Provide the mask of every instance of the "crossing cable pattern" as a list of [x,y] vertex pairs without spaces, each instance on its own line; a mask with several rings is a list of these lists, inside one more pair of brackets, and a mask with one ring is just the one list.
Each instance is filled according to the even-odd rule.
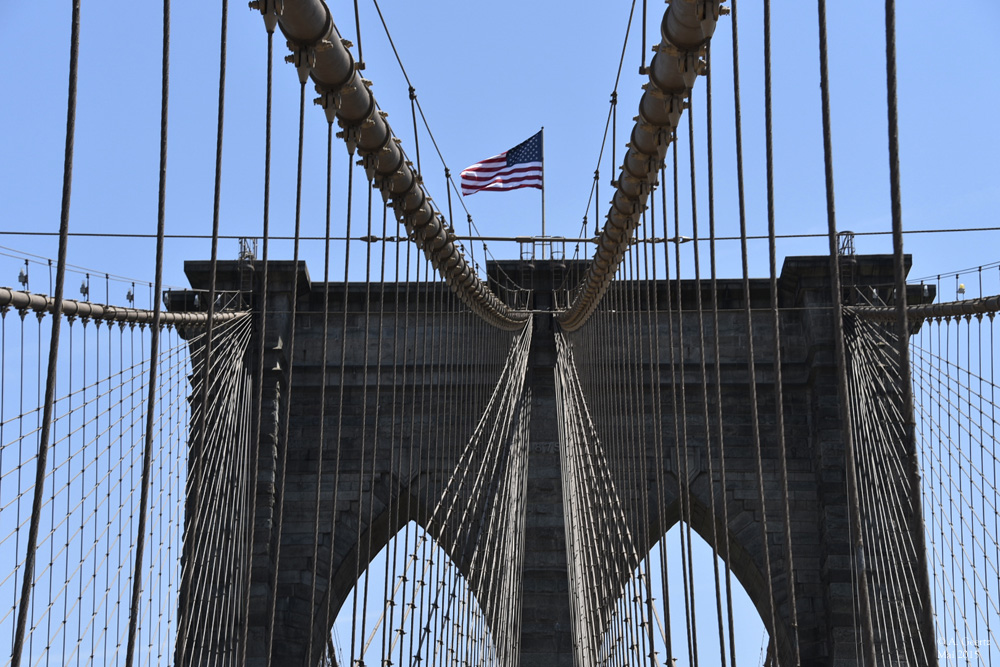
[[[339,629],[351,661],[404,663],[416,660],[481,661],[485,664],[514,664],[517,660],[520,608],[509,600],[519,599],[524,518],[524,493],[530,396],[524,390],[531,326],[511,335],[485,323],[433,278],[434,270],[412,243],[395,245],[397,282],[385,283],[385,246],[368,246],[364,256],[367,279],[324,294],[324,312],[332,314],[322,336],[340,341],[332,355],[340,361],[316,374],[333,380],[318,410],[332,421],[320,448],[311,438],[294,446],[320,454],[322,466],[308,464],[309,455],[290,453],[283,477],[288,487],[309,490],[285,497],[283,551],[305,542],[315,557],[314,583],[297,607],[310,618],[308,642],[313,657],[325,653],[330,624]],[[296,430],[314,409],[315,388],[308,372],[280,398],[293,401],[290,416]],[[271,629],[274,656],[305,655],[304,641],[289,642],[280,613]],[[279,597],[296,595],[279,572]],[[295,517],[318,516],[318,523],[303,526]],[[435,336],[422,335],[433,327]]]
[[[918,458],[923,477],[920,489],[934,616],[937,659],[943,664],[992,664],[997,655],[1000,614],[998,523],[997,383],[995,375],[997,351],[996,308],[984,309],[990,298],[936,305],[938,315],[925,305],[907,307],[912,332],[909,343],[914,392]],[[882,300],[892,294],[884,290],[862,294],[870,303],[849,310],[848,344],[851,351],[852,403],[858,415],[859,471],[864,487],[896,498],[912,492],[906,469],[908,452],[903,451],[900,368],[895,320],[886,314],[896,309]],[[873,581],[873,619],[882,631],[880,636],[895,638],[878,645],[880,660],[901,655],[926,663],[922,639],[897,631],[921,613],[914,601],[894,599],[888,592],[898,588],[892,578],[918,576],[920,544],[913,541],[913,515],[894,503],[874,505],[872,492],[862,497],[867,542],[876,546],[868,552]],[[978,313],[961,313],[962,303]]]
[[[721,664],[736,663],[730,570],[729,502],[725,495],[726,463],[719,336],[720,314],[714,288],[715,268],[713,245],[711,319],[703,307],[700,278],[690,285],[682,285],[679,247],[669,254],[666,244],[643,243],[661,224],[664,239],[668,236],[667,191],[673,189],[674,234],[679,234],[680,200],[675,156],[672,179],[664,171],[660,179],[674,186],[662,189],[661,206],[651,206],[638,243],[631,246],[606,297],[585,326],[570,334],[557,334],[566,448],[565,489],[577,616],[574,621],[580,664],[659,661],[662,650],[666,663],[685,654],[690,665],[711,654],[699,646],[699,636],[716,634]],[[699,533],[724,560],[713,560],[716,633],[702,620],[699,627],[693,541]],[[674,599],[683,599],[683,617],[671,616],[671,578],[675,586]],[[679,524],[677,550],[662,538],[673,524]],[[733,327],[735,313],[726,313],[726,327]],[[747,444],[740,443],[740,459],[746,456]],[[766,585],[757,594],[768,598]],[[735,351],[727,350],[727,365]]]
[[[430,277],[440,271],[453,287],[468,267],[458,266],[461,255],[455,251],[451,233],[444,237],[446,249],[434,235],[434,228],[442,233],[446,230],[436,213],[429,222],[420,216],[434,208],[420,186],[419,176],[407,164],[395,166],[397,173],[382,173],[379,168],[392,163],[394,156],[405,157],[397,147],[382,113],[373,113],[378,108],[360,77],[341,87],[322,84],[331,73],[324,55],[331,47],[344,53],[334,53],[333,64],[339,66],[345,64],[336,58],[346,58],[349,71],[354,72],[353,62],[339,38],[333,43],[324,43],[314,50],[296,44],[290,61],[295,63],[302,85],[311,72],[323,95],[320,101],[328,111],[328,181],[330,177],[330,142],[334,120],[344,127],[352,162],[355,151],[359,152],[368,177],[367,238],[374,238],[372,191],[378,186],[387,199],[396,194],[393,204],[396,215],[409,223],[410,232],[423,230],[424,234],[410,234],[417,244],[406,244],[405,276],[400,284],[399,242],[396,246],[397,285],[394,296],[386,291],[384,271],[387,245],[378,246],[381,257],[373,257],[373,246],[368,244],[365,254],[365,294],[362,307],[364,324],[362,338],[348,345],[348,338],[354,336],[354,315],[349,316],[355,296],[346,280],[350,269],[350,241],[346,245],[343,297],[331,312],[329,289],[324,298],[324,342],[330,334],[341,339],[339,382],[335,393],[326,393],[328,372],[325,341],[322,368],[319,375],[322,379],[320,415],[335,415],[335,455],[324,454],[327,442],[320,430],[320,466],[307,472],[314,490],[312,507],[306,509],[317,517],[312,529],[313,583],[308,594],[309,636],[305,643],[308,660],[328,652],[326,638],[330,620],[338,610],[344,611],[345,600],[335,595],[346,582],[364,582],[362,590],[354,589],[349,606],[352,622],[350,654],[364,654],[372,645],[372,638],[364,639],[370,621],[368,592],[370,576],[364,575],[366,562],[374,556],[383,540],[372,532],[373,527],[382,525],[386,501],[391,511],[395,499],[396,511],[394,523],[418,520],[426,527],[428,519],[422,516],[426,509],[441,501],[433,484],[424,485],[423,493],[407,488],[412,476],[419,477],[437,463],[450,471],[461,440],[452,440],[455,434],[465,433],[462,429],[444,429],[438,432],[451,442],[452,452],[440,451],[440,437],[414,423],[415,416],[430,411],[445,420],[443,397],[460,395],[458,387],[431,380],[442,371],[433,368],[454,364],[454,353],[462,345],[453,339],[458,329],[452,329],[446,337],[417,337],[416,330],[433,326],[438,327],[450,317],[466,318],[465,328],[472,330],[484,327],[495,331],[473,338],[482,341],[505,336],[494,328],[523,331],[526,315],[498,316],[490,307],[510,313],[483,285],[476,286],[482,299],[471,305],[474,313],[462,313],[455,302],[438,292],[438,283]],[[281,656],[287,660],[289,656],[288,638],[282,635],[287,624],[278,603],[285,585],[282,562],[289,558],[290,544],[301,544],[303,536],[295,519],[302,514],[303,506],[299,494],[288,495],[288,488],[302,488],[304,473],[291,451],[290,429],[295,429],[304,397],[291,373],[292,363],[297,356],[296,334],[300,331],[299,319],[313,317],[304,313],[306,306],[297,304],[299,279],[297,269],[292,277],[293,289],[289,295],[274,294],[268,278],[267,239],[267,180],[265,175],[265,232],[263,273],[257,287],[262,290],[258,300],[262,315],[258,331],[259,351],[267,348],[267,354],[258,358],[256,415],[263,416],[265,404],[273,404],[273,410],[267,408],[267,418],[255,429],[262,446],[257,448],[254,461],[260,456],[260,472],[253,474],[253,479],[271,479],[271,485],[258,485],[256,526],[264,519],[268,546],[262,564],[268,573],[266,587],[271,593],[267,612],[248,608],[242,617],[243,637],[238,651],[254,659],[259,656],[269,663]],[[513,663],[516,653],[517,631],[507,631],[496,635],[498,619],[508,624],[518,620],[520,609],[503,604],[502,600],[510,598],[519,581],[517,540],[505,540],[511,550],[486,550],[478,539],[473,541],[461,532],[465,527],[431,525],[427,527],[436,543],[448,545],[444,529],[456,532],[459,546],[474,545],[476,550],[467,555],[451,542],[451,549],[469,583],[464,594],[467,619],[480,618],[470,626],[480,628],[480,635],[461,630],[465,625],[458,626],[458,639],[465,642],[465,651],[492,651],[491,662]],[[400,655],[405,650],[419,655],[430,631],[430,620],[439,606],[436,598],[431,607],[423,603],[425,598],[431,599],[424,572],[411,584],[409,601],[395,640],[385,643],[384,649],[391,655],[399,642]],[[393,382],[393,417],[410,426],[408,435],[401,429],[396,443],[385,442],[383,421],[390,415],[379,407],[384,400],[383,366],[389,363],[395,376],[402,368],[405,388],[407,369],[406,357],[410,349],[422,348],[422,353],[412,353],[410,360],[410,382],[425,384],[428,390],[420,393],[419,403],[410,401],[404,409],[419,409],[404,418],[397,414],[396,400],[405,400],[398,384]],[[273,29],[280,25],[287,36],[294,36],[310,18],[297,10],[321,7],[303,3],[259,3],[269,32],[269,64]],[[507,512],[499,514],[513,531],[508,537],[517,536],[519,516],[523,516],[523,494],[513,493],[512,478],[508,484],[494,484],[487,492],[480,488],[476,503],[465,507],[465,513],[490,507],[497,516],[496,505],[490,504],[497,494],[506,498]],[[377,481],[385,478],[385,447],[389,449],[389,461],[401,462],[404,457],[404,443],[409,451],[406,455],[412,474],[402,478],[398,489],[389,492],[387,501],[375,493]],[[189,642],[178,644],[179,661],[185,665],[197,661],[196,656],[219,653],[209,638],[196,637]],[[428,557],[429,541],[425,534],[412,554],[417,563],[432,567],[434,559]],[[195,502],[193,529],[199,534],[211,528],[203,523],[212,515],[201,508],[202,500]],[[515,472],[523,479],[524,454],[515,448],[514,463],[503,464],[509,478]],[[474,377],[482,377],[485,370],[505,359],[499,346],[501,356],[473,363]],[[350,235],[354,169],[348,170],[347,219],[347,239]],[[353,542],[356,550],[349,563],[339,559],[337,541]],[[199,565],[188,559],[185,582],[188,586],[200,580]],[[512,442],[525,448],[526,416],[524,412]],[[341,509],[341,483],[354,492],[355,502]],[[385,133],[384,142],[372,152],[372,127]],[[469,415],[481,414],[483,403],[475,404],[477,391],[467,393],[471,401]],[[346,438],[352,440],[360,456],[355,458],[339,444]],[[195,610],[185,610],[186,631],[197,624]],[[489,577],[469,569],[485,557]],[[411,179],[411,187],[400,192],[391,190],[404,176]],[[327,190],[327,254],[330,241],[329,218],[331,191]],[[421,262],[410,250],[420,247],[430,261]],[[394,342],[390,347],[382,332],[392,326]],[[489,431],[494,439],[505,431],[493,422]],[[377,314],[371,302],[376,289],[381,293]],[[370,118],[351,116],[363,107],[373,114]],[[377,289],[372,266],[383,266]],[[353,363],[362,368],[360,375],[344,373]],[[448,576],[453,584],[464,579],[454,569]],[[498,520],[495,516],[487,522],[491,538]],[[383,211],[382,238],[387,238],[386,219],[387,206]],[[418,293],[411,303],[410,288],[425,291],[423,297]],[[323,482],[331,477],[335,480],[331,494]],[[280,373],[268,372],[271,362],[264,359],[273,359]],[[460,297],[469,304],[469,293],[456,288]],[[300,106],[300,170],[301,174],[302,119]],[[344,309],[340,330],[334,322],[340,318],[337,309]],[[395,298],[392,316],[387,311],[387,302]],[[262,634],[264,642],[262,657],[257,642]],[[328,20],[323,29],[335,31],[327,13]],[[364,350],[362,359],[354,359],[356,349]],[[520,397],[520,391],[506,387],[513,397]],[[204,492],[195,487],[192,494],[200,499]],[[409,499],[414,492],[419,498],[415,507]],[[327,507],[331,518],[328,522],[321,518]],[[519,410],[525,411],[528,403],[518,400]],[[527,347],[522,345],[523,354],[514,358],[523,362]],[[468,321],[467,317],[482,318],[478,324]],[[409,549],[407,536],[403,536],[403,549]],[[402,643],[400,638],[406,635],[409,623],[409,639]],[[329,275],[329,255],[323,273]],[[332,470],[321,463],[333,460]],[[496,576],[499,571],[508,572],[497,581]],[[444,639],[438,634],[434,639],[439,645]],[[250,568],[252,585],[256,565]],[[275,348],[271,342],[277,335],[279,342]],[[395,539],[393,550],[398,549],[399,539]],[[213,278],[209,290],[217,289]],[[455,596],[455,585],[451,585],[451,597]],[[415,621],[418,635],[416,639],[413,634]],[[411,325],[411,318],[416,318],[415,330]],[[360,378],[360,389],[353,385]],[[303,643],[299,641],[294,650],[301,648]],[[406,343],[412,333],[413,343]],[[360,422],[355,418],[360,408]],[[303,194],[299,188],[297,202]],[[449,560],[437,558],[439,564]],[[498,589],[496,581],[504,582]],[[414,448],[421,454],[416,458]],[[280,338],[287,340],[283,347]],[[268,77],[270,91],[270,63]]]
[[904,589],[903,582],[917,581],[921,573],[920,552],[922,545],[912,538],[922,532],[908,507],[910,499],[919,496],[919,491],[910,487],[910,480],[906,472],[909,453],[903,431],[903,409],[898,353],[886,347],[896,337],[881,335],[870,326],[864,329],[860,326],[846,334],[852,422],[857,450],[857,469],[865,558],[864,563],[871,590],[871,612],[876,640],[875,652],[880,660],[904,659],[915,664],[929,664],[931,658],[924,650],[922,637],[913,635],[923,610],[920,598],[899,599],[894,593]]
[[[188,345],[194,373],[202,372],[192,380],[192,396],[209,396],[208,405],[195,399],[189,423],[185,517],[198,516],[197,531],[185,526],[182,570],[203,573],[198,579],[185,579],[177,601],[179,629],[184,632],[176,640],[176,655],[186,655],[197,664],[239,664],[238,650],[243,609],[249,593],[244,574],[251,566],[251,526],[254,520],[251,458],[253,450],[251,436],[254,383],[249,351],[252,338],[252,318],[244,317],[238,343],[214,342],[210,363],[215,367],[210,373],[204,373],[208,339],[194,341]],[[193,479],[200,480],[197,497],[192,496]],[[206,377],[211,379],[206,391],[199,394]]]
[[[139,523],[143,449],[150,367],[148,326],[66,316],[61,369],[51,428],[52,440],[46,472],[36,557],[22,659],[25,664],[112,664],[125,663]],[[143,536],[147,544],[138,609],[132,618],[137,628],[134,658],[141,664],[173,664],[185,512],[189,410],[189,392],[198,392],[202,360],[187,349],[203,347],[205,329],[168,327],[163,330],[153,422],[148,521]],[[15,605],[25,564],[27,527],[35,487],[30,478],[36,460],[41,418],[39,374],[48,336],[45,319],[26,310],[1,309],[3,419],[0,425],[0,501],[3,507],[0,552],[5,560],[0,588],[7,607],[0,617],[3,634],[12,639],[15,628]],[[198,558],[213,562],[212,574],[191,593],[203,605],[219,605],[212,613],[222,613],[246,592],[225,587],[247,565],[247,471],[244,465],[249,439],[239,424],[246,423],[250,374],[240,365],[250,334],[249,317],[228,318],[215,328],[216,366],[210,450],[203,463],[215,472],[215,508],[221,525],[229,527],[192,546]]]
[[[229,664],[231,655],[273,664],[286,660],[313,661],[329,653],[330,626],[346,628],[351,640],[344,648],[353,661],[444,659],[514,665],[518,654],[520,606],[508,603],[519,598],[524,524],[524,493],[530,396],[523,390],[532,329],[529,321],[514,333],[494,326],[469,309],[438,280],[436,270],[417,245],[400,239],[394,244],[365,244],[360,263],[345,244],[342,282],[317,291],[298,276],[302,269],[293,261],[253,267],[261,317],[255,333],[261,354],[254,371],[256,430],[254,456],[256,546],[247,586],[269,592],[237,619],[241,632],[234,649],[209,636],[186,633],[187,643],[178,643],[179,664],[202,664],[199,656],[220,656],[219,664]],[[369,236],[387,231],[388,207],[374,203],[371,183],[361,207],[353,200],[354,165],[347,172],[347,238],[359,227]],[[330,214],[335,188],[332,176],[332,121],[327,134],[327,236],[324,285],[330,276]],[[215,625],[217,618],[185,607],[186,629]],[[184,582],[200,583],[209,564],[186,560]],[[195,534],[214,531],[211,508],[196,510]],[[308,586],[300,586],[302,557],[312,563]],[[364,281],[352,283],[347,278],[363,263]],[[389,264],[395,267],[394,283],[386,273]],[[383,567],[371,565],[381,552]],[[290,374],[292,363],[305,368]]]
[[[394,555],[386,559],[385,572],[368,572],[356,583],[355,592],[371,583],[384,586],[384,605],[368,611],[368,618],[359,617],[355,607],[352,622],[352,655],[356,661],[402,663],[424,661],[458,664],[466,661],[492,665],[515,665],[519,663],[520,607],[509,603],[520,598],[527,458],[527,426],[530,413],[530,394],[524,386],[531,332],[528,326],[513,341],[502,372],[469,439],[463,443],[452,438],[451,451],[430,455],[454,458],[456,463],[421,530],[411,522],[385,548]],[[394,458],[402,456],[402,450],[390,453]]]
[[[611,302],[606,305],[609,314],[597,318],[601,323],[590,322],[582,327],[580,323],[589,321],[579,308],[579,298],[586,288],[580,285],[575,304],[562,315],[563,329],[576,332],[567,338],[580,348],[579,357],[588,369],[584,377],[589,375],[591,366],[605,365],[603,380],[591,380],[586,393],[599,406],[606,400],[600,394],[610,386],[617,386],[616,377],[626,377],[624,393],[627,397],[640,376],[655,389],[657,396],[652,399],[639,393],[623,406],[604,412],[604,419],[618,420],[616,413],[624,411],[633,424],[645,424],[651,413],[657,425],[657,435],[653,442],[667,443],[671,441],[669,433],[673,431],[673,442],[678,444],[669,455],[658,462],[655,470],[658,503],[654,505],[662,508],[669,505],[664,496],[664,489],[669,488],[666,494],[677,499],[677,517],[682,524],[680,557],[685,608],[684,620],[688,659],[691,664],[697,664],[699,657],[695,579],[693,575],[691,524],[695,510],[691,501],[691,480],[684,474],[666,482],[664,470],[691,470],[693,458],[705,466],[714,488],[702,498],[704,504],[698,511],[708,510],[708,516],[724,518],[723,526],[730,526],[728,500],[717,498],[726,481],[726,459],[723,429],[724,424],[722,388],[723,384],[719,344],[720,319],[716,283],[715,246],[716,235],[713,204],[711,87],[709,70],[707,109],[709,180],[708,184],[712,287],[707,306],[713,312],[710,325],[703,296],[698,246],[697,191],[695,185],[695,155],[693,118],[689,113],[689,139],[691,196],[690,217],[694,238],[693,251],[695,282],[693,291],[685,292],[681,287],[681,215],[676,142],[673,163],[673,177],[669,180],[664,169],[660,182],[673,184],[674,229],[670,231],[664,214],[662,238],[652,240],[644,222],[643,239],[626,238],[622,246],[623,257],[632,257],[634,261],[623,263],[618,270],[618,281],[632,277],[639,281],[620,288],[625,293],[617,295],[614,282],[608,289]],[[765,473],[761,460],[762,431],[757,413],[764,411],[758,403],[756,381],[750,381],[749,414],[752,420],[757,466],[755,477],[759,486],[755,513],[762,517],[760,521],[764,551],[766,585],[762,586],[763,602],[758,598],[758,606],[772,630],[782,635],[783,662],[798,663],[798,636],[795,619],[796,589],[792,563],[793,544],[790,538],[787,458],[784,445],[785,426],[783,417],[784,393],[781,380],[781,346],[775,254],[775,238],[773,200],[769,200],[769,244],[771,260],[771,321],[767,322],[751,314],[751,295],[746,252],[747,233],[742,205],[742,176],[738,184],[741,197],[741,235],[744,251],[743,280],[743,299],[744,313],[742,329],[746,330],[746,360],[751,378],[760,377],[755,370],[754,341],[762,328],[766,338],[773,341],[778,371],[775,375],[773,388],[778,434],[764,434],[770,438],[776,438],[780,445],[778,455],[780,474],[776,476],[769,470]],[[709,534],[705,535],[713,547],[713,553],[724,555],[721,569],[717,560],[713,563],[716,598],[715,613],[718,630],[718,644],[722,665],[729,660],[736,665],[736,650],[733,632],[733,611],[731,599],[730,538],[711,520],[704,526]],[[665,295],[659,294],[664,287],[658,284],[657,258],[663,239],[677,241],[674,261],[677,283]],[[776,594],[791,608],[791,617],[778,622],[775,603],[776,591],[771,579],[771,570],[785,573],[787,590]],[[733,6],[733,35],[736,102],[737,137],[740,133],[739,89],[736,29],[736,10]],[[784,532],[785,540],[775,540],[787,548],[779,558],[767,553],[767,543],[774,539],[769,535],[776,530]],[[679,12],[696,12],[702,3],[673,3],[663,24],[669,26],[669,12],[676,7]],[[681,91],[676,109],[691,109],[693,93],[689,86],[687,92]],[[667,627],[665,641],[669,657],[677,655],[671,648],[669,608],[665,608]],[[693,455],[688,444],[692,438],[703,439],[705,451]],[[658,395],[661,381],[670,383],[670,402],[664,402]],[[622,437],[621,428],[610,428],[605,423],[603,432],[612,440]],[[669,253],[662,253],[662,265],[668,278],[671,274]],[[772,488],[780,488],[779,505],[768,501],[774,499]],[[667,187],[663,188],[662,212],[667,212]],[[656,607],[649,595],[649,617],[653,618]],[[688,332],[683,322],[688,320],[699,323]],[[687,359],[687,351],[693,347],[697,351],[693,361]],[[651,188],[657,186],[655,168],[649,180]],[[663,576],[663,598],[667,597],[667,576]],[[717,470],[722,485],[716,487],[713,469]],[[714,372],[709,374],[709,357],[714,357]],[[652,544],[648,535],[641,535],[640,543]],[[737,142],[738,168],[742,165],[739,142]],[[765,519],[768,515],[779,520],[773,526]],[[621,446],[627,456],[634,443]],[[669,359],[669,367],[661,379],[661,364],[666,366]],[[645,107],[641,105],[639,123],[643,123]],[[702,53],[708,58],[710,45],[705,44]],[[652,324],[662,320],[665,313],[667,326]],[[661,548],[661,564],[666,562],[666,552]],[[661,48],[655,57],[662,60],[665,50]],[[602,314],[606,306],[601,305],[593,312]],[[709,16],[712,7],[704,6],[705,17]],[[653,206],[652,225],[656,230],[655,210]],[[697,371],[687,370],[688,364],[696,364]],[[727,326],[732,326],[732,316],[726,315]],[[615,332],[615,327],[626,327],[626,332]],[[634,132],[633,141],[629,147],[632,152],[636,145]],[[691,336],[696,342],[685,342],[685,336]],[[642,104],[647,102],[650,92],[648,88]],[[651,68],[655,72],[658,63],[655,58]],[[620,265],[613,262],[611,274]],[[622,353],[609,352],[608,345]],[[782,567],[773,565],[778,560],[783,561]],[[769,67],[769,58],[765,57],[765,68]],[[640,503],[641,508],[649,507],[649,503]],[[709,351],[709,341],[713,341],[713,350]],[[730,655],[725,655],[728,640]],[[665,533],[667,524],[657,535]],[[640,246],[644,255],[640,262]],[[652,271],[650,267],[650,252],[652,256]],[[643,406],[645,399],[652,403]],[[694,379],[686,379],[689,372]],[[679,67],[668,59],[671,66]],[[651,240],[653,246],[645,246]],[[602,412],[595,407],[597,415]]]
[[[611,476],[610,453],[602,445],[585,399],[571,348],[563,335],[557,333],[560,416],[565,446],[561,451],[564,475],[563,487],[572,600],[574,642],[576,664],[585,665],[609,664],[622,660],[641,665],[652,650],[651,636],[635,637],[637,631],[645,632],[651,628],[646,607],[653,601],[647,592],[623,575],[639,556],[615,481]],[[633,612],[638,613],[642,622],[630,623]],[[604,501],[597,504],[587,499],[600,498]]]
[[[322,291],[322,346],[295,346],[312,329],[317,305],[293,260],[290,293],[268,282],[267,222],[258,329],[242,312],[216,312],[215,250],[207,313],[161,313],[63,299],[61,277],[53,298],[3,288],[0,490],[10,560],[0,591],[12,603],[0,624],[12,639],[12,662],[242,664],[263,638],[265,663],[287,660],[297,645],[313,656],[328,655],[332,617],[349,614],[349,663],[447,662],[517,664],[520,586],[530,393],[525,388],[533,324],[469,278],[451,234],[435,211],[338,39],[325,6],[286,0],[280,21],[286,33],[323,26],[318,38],[300,38],[293,57],[303,85],[329,57],[351,73],[344,85],[321,90],[328,114],[328,183],[332,124],[342,123],[351,155],[359,151],[368,177],[366,238],[372,238],[381,212],[382,239],[388,239],[387,208],[372,205],[373,187],[381,189],[418,244],[396,242],[396,285],[385,282],[389,244],[366,245],[364,284],[341,284]],[[719,3],[674,3],[663,22],[701,35],[679,51],[676,36],[656,56],[686,88],[642,103],[670,116],[654,133],[643,120],[632,133],[635,145],[655,139],[655,160],[630,146],[611,218],[601,242],[605,266],[588,275],[594,296],[557,336],[565,484],[577,658],[581,664],[655,663],[685,652],[690,665],[705,659],[692,543],[696,530],[724,555],[725,585],[713,557],[720,660],[735,663],[729,546],[728,498],[720,352],[720,324],[713,253],[712,325],[704,309],[698,249],[693,117],[689,116],[695,290],[681,284],[681,247],[675,246],[673,268],[662,239],[631,240],[664,159],[672,140],[674,239],[682,238],[676,126],[703,45]],[[957,652],[973,641],[996,647],[997,510],[993,318],[996,296],[905,310],[916,318],[933,316],[939,341],[915,349],[915,387],[928,386],[929,407],[919,402],[923,462],[937,632]],[[893,597],[924,574],[913,534],[920,526],[903,499],[887,509],[874,499],[915,497],[907,444],[905,340],[876,318],[896,320],[899,308],[849,308],[847,369],[857,466],[862,553],[854,576],[871,584],[871,603],[858,603],[868,637],[864,648],[882,663],[903,656],[920,665],[934,662],[919,631],[920,596]],[[773,214],[770,201],[771,302],[767,313],[753,313],[745,251],[741,314],[747,331],[751,406],[730,423],[753,430],[756,495],[742,505],[759,514],[764,555],[754,596],[772,634],[770,653],[780,665],[798,662],[784,417],[776,277]],[[665,531],[679,522],[682,614],[670,619]],[[776,352],[773,396],[758,397],[753,343],[769,330]],[[186,345],[175,338],[158,354],[147,325],[185,324]],[[42,400],[44,344],[68,371],[58,390],[53,372]],[[309,584],[281,565],[296,558],[295,544],[312,554]],[[307,457],[291,449],[318,413],[321,426]],[[255,579],[257,523],[268,529],[263,557],[273,568]],[[762,466],[762,442],[776,435],[781,444],[777,471]],[[291,366],[323,347],[318,366],[292,375]],[[47,313],[64,326],[68,343],[40,326]],[[775,404],[775,434],[758,422],[768,400]],[[267,589],[262,610],[250,609],[250,589]],[[282,3],[263,3],[272,32]],[[340,343],[340,365],[329,364],[328,342]],[[286,630],[308,617],[308,638]],[[354,168],[348,169],[348,240]],[[782,532],[785,555],[766,548]],[[247,362],[254,334],[262,361]],[[384,553],[384,573],[370,571],[379,552]],[[659,211],[667,238],[666,187]],[[185,375],[191,382],[193,410],[185,400]],[[149,525],[141,496],[150,488]],[[64,232],[58,273],[66,268]],[[32,466],[46,484],[28,482]],[[143,561],[143,540],[156,546]],[[707,340],[715,340],[712,374]],[[327,254],[331,240],[327,189]]]
[[[571,334],[557,334],[561,416],[565,446],[564,492],[575,617],[574,628],[579,665],[664,663],[684,656],[691,665],[699,660],[698,626],[691,525],[714,499],[696,509],[690,500],[698,494],[691,486],[693,476],[677,474],[704,462],[711,436],[704,423],[695,428],[692,415],[707,412],[709,403],[689,394],[699,385],[682,356],[684,334],[694,332],[690,323],[681,325],[675,288],[653,277],[660,247],[647,254],[644,246],[633,246],[608,294],[586,326]],[[668,547],[663,536],[674,523],[680,523],[679,544]],[[726,595],[717,576],[715,580],[716,608],[722,609]],[[671,617],[670,599],[683,599],[683,617]],[[714,523],[701,521],[711,540]],[[659,264],[670,271],[665,252]],[[721,616],[718,635],[726,635]],[[681,586],[671,594],[670,583]]]

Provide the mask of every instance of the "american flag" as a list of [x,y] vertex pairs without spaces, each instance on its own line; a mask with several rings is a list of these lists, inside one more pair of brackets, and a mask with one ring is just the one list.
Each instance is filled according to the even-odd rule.
[[466,196],[483,190],[504,191],[527,187],[543,189],[542,133],[540,132],[505,152],[481,161],[468,167],[461,172],[462,193]]

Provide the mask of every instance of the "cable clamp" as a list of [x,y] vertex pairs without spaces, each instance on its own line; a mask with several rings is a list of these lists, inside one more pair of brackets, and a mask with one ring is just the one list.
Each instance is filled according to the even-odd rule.
[[379,192],[383,200],[383,204],[388,205],[391,195],[391,179],[393,175],[383,175],[381,176],[376,173],[375,177],[372,180],[372,184]]
[[361,160],[358,161],[358,165],[363,167],[369,181],[373,181],[376,175],[377,158],[375,154],[371,153],[368,153],[363,155]]
[[345,129],[343,133],[337,133],[337,137],[341,137],[345,140],[350,155],[354,155],[356,151],[359,139],[360,129],[358,126],[350,126]]
[[304,84],[308,79],[311,70],[315,65],[316,60],[315,51],[312,47],[301,47],[290,41],[287,44],[292,53],[285,56],[285,62],[292,64],[296,67],[300,83]]
[[657,151],[657,155],[661,163],[661,165],[666,156],[671,140],[671,133],[665,129],[661,128],[655,132],[655,139]]
[[268,33],[273,33],[277,26],[278,18],[283,12],[283,0],[251,0],[249,3],[249,8],[260,12],[264,21],[266,29]]
[[[336,119],[336,115],[339,110],[339,103],[340,99],[335,93],[329,92],[321,92],[320,96],[314,99],[314,104],[322,107],[325,113],[328,123],[333,123]],[[342,133],[337,132],[338,136]]]

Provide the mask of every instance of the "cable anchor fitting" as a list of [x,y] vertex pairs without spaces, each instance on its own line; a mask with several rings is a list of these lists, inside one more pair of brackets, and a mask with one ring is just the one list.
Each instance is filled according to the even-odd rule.
[[350,156],[355,155],[358,143],[360,132],[360,128],[357,126],[348,126],[341,132],[336,133],[336,137],[344,139]]
[[317,86],[317,91],[321,95],[314,99],[314,104],[320,106],[324,111],[327,121],[331,124],[335,122],[337,113],[339,110],[339,96],[332,92],[320,90]]
[[264,21],[266,29],[268,33],[273,33],[277,26],[278,18],[283,12],[283,0],[251,0],[249,3],[249,8],[260,12]]
[[363,154],[361,159],[356,163],[364,168],[368,181],[373,181],[376,175],[377,158],[374,153]]
[[287,44],[292,53],[285,56],[285,62],[294,65],[297,71],[300,83],[305,84],[308,80],[311,69],[315,66],[316,59],[315,50],[311,47],[301,47],[289,41]]

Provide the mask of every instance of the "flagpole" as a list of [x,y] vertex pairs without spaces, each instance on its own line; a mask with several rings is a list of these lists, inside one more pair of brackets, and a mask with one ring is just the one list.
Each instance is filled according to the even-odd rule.
[[544,174],[544,127],[542,125],[540,135],[541,133],[542,159],[542,172],[541,215],[541,234],[543,238],[542,245],[542,259],[545,259],[545,242],[544,237],[546,236],[545,221],[545,213]]

